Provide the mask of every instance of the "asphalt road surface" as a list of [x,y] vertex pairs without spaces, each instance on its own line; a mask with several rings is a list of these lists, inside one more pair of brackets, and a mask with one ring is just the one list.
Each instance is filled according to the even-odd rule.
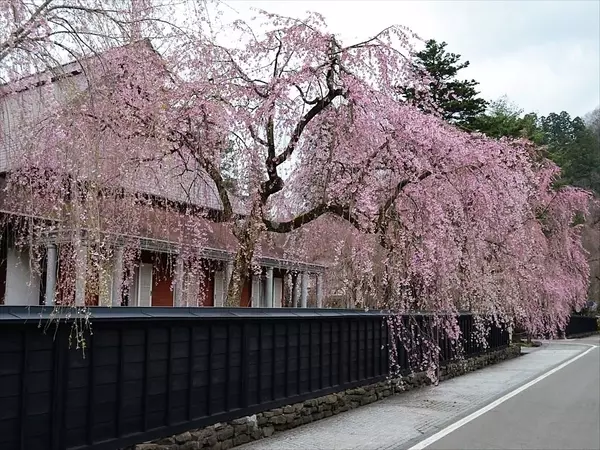
[[[482,449],[571,449],[600,450],[600,348],[596,347],[587,354],[511,398],[426,447],[431,450]],[[577,341],[598,345],[598,337]]]
[[336,415],[241,446],[240,450],[351,450],[515,449],[556,450],[561,449],[600,450],[600,348],[595,348],[583,355],[592,345],[600,345],[600,336],[583,340],[548,341],[540,348],[525,350],[526,355],[506,361],[445,381],[437,386],[427,386]]

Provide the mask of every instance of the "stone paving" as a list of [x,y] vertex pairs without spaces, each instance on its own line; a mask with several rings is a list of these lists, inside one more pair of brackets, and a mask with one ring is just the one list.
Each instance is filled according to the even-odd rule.
[[[448,424],[466,415],[541,374],[588,348],[575,341],[554,341],[545,343],[541,348],[523,349],[524,356],[476,371],[441,383],[437,386],[431,386],[391,397],[384,400],[294,429],[277,434],[272,437],[237,447],[241,450],[352,450],[386,450],[408,448],[425,436],[434,433]],[[597,338],[584,341],[588,344],[597,344]]]

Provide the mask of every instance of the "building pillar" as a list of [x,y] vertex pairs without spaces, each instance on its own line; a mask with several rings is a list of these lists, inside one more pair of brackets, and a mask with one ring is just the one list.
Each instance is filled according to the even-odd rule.
[[320,274],[316,274],[316,291],[317,307],[319,308],[323,308],[323,298],[324,294],[323,287],[323,274],[319,273]]
[[45,306],[46,305],[50,306],[55,304],[56,287],[57,275],[57,249],[56,244],[48,244],[47,250],[46,277]]
[[87,273],[87,246],[80,244],[76,246],[75,257],[75,306],[85,306],[86,275]]
[[123,272],[123,261],[124,251],[123,247],[119,246],[114,248],[113,262],[112,285],[112,306],[122,306],[122,294]]
[[178,254],[176,261],[175,266],[175,279],[174,306],[177,307],[185,306],[184,301],[184,266],[182,257]]
[[252,307],[257,308],[261,306],[260,297],[260,275],[254,274],[253,272],[252,277],[252,286],[251,299]]
[[308,298],[308,273],[306,272],[302,272],[301,275],[301,307],[303,308],[307,308]]
[[292,307],[295,308],[299,307],[299,287],[298,278],[299,276],[296,272],[295,274],[291,274],[292,280]]
[[273,308],[273,267],[266,267],[265,294],[265,306],[268,308]]

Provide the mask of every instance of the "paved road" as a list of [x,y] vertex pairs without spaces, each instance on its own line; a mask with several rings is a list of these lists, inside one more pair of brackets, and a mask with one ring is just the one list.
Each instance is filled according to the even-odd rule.
[[480,449],[600,449],[600,348],[597,347],[589,353],[470,422],[426,448],[431,450]]
[[[486,368],[442,383],[396,396],[282,433],[239,447],[240,450],[393,450],[408,449],[488,404],[587,350],[586,344],[599,345],[598,336],[587,340],[549,342],[537,349],[527,349],[527,355]],[[571,448],[600,450],[597,431],[599,427],[598,405],[600,401],[598,374],[600,370],[599,348],[545,379],[549,385],[541,381],[511,399],[517,402],[508,401],[431,445],[429,449],[503,448],[553,449]]]

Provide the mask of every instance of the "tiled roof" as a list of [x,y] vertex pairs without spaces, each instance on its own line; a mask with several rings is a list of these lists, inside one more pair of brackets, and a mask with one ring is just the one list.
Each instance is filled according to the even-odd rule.
[[[91,63],[93,59],[84,60],[85,71],[81,71],[80,64],[72,63],[61,67],[62,76],[47,72],[29,77],[11,85],[0,86],[0,173],[9,171],[16,168],[23,153],[19,150],[27,144],[26,139],[37,124],[48,118],[56,105],[68,103],[70,95],[86,91],[90,81],[98,78],[90,74],[95,71]],[[193,173],[183,171],[181,162],[174,158],[163,158],[160,163],[154,165],[146,164],[134,169],[135,177],[130,177],[128,181],[121,179],[117,181],[123,187],[169,199],[215,210],[222,210],[222,205],[215,184],[203,170],[199,168]],[[234,211],[242,215],[245,211],[241,199],[231,195]]]
[[[0,173],[16,169],[21,150],[26,143],[24,137],[29,135],[32,126],[48,117],[54,105],[66,103],[71,94],[84,92],[93,78],[88,70],[82,72],[79,64],[73,63],[60,68],[61,76],[50,73],[39,74],[20,81],[16,84],[0,86]],[[140,165],[136,170],[136,176],[118,180],[120,186],[133,190],[214,210],[223,210],[214,181],[202,170],[182,173],[181,163],[175,159],[163,158],[159,165]],[[270,260],[269,264],[291,269],[301,264],[310,265],[311,258],[295,240],[298,236],[265,233],[257,249],[257,254],[263,261]],[[228,224],[216,223],[197,217],[187,219],[196,221],[194,231],[202,230],[204,236],[201,241],[204,247],[223,252],[230,258],[238,246],[237,240],[233,235]],[[194,236],[182,236],[180,229],[187,227],[164,227],[165,220],[160,219],[161,214],[170,214],[148,209],[149,219],[144,224],[144,228],[136,231],[136,237],[174,244],[180,242],[193,240]],[[242,215],[247,211],[241,198],[230,195],[234,212]],[[23,213],[9,208],[0,196],[0,212]],[[89,70],[94,59],[83,61]],[[323,266],[313,265],[316,270]]]

